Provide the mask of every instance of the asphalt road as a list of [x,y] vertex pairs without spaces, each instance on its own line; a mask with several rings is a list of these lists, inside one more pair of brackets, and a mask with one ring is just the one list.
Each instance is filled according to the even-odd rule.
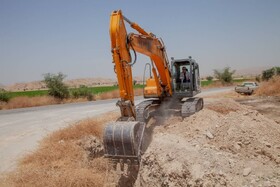
[[[0,172],[4,172],[12,170],[16,165],[16,160],[25,154],[34,150],[41,139],[49,133],[56,130],[64,127],[86,118],[96,116],[110,111],[119,110],[115,105],[117,99],[108,99],[110,100],[95,101],[91,102],[66,104],[27,108],[0,111]],[[233,88],[231,86],[226,88],[220,88],[208,89],[197,95],[202,97],[206,95],[218,93],[230,90]],[[142,100],[142,97],[136,97],[136,104]]]

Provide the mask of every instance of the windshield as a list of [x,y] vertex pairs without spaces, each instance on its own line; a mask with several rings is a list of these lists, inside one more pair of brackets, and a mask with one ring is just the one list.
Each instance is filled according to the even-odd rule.
[[254,83],[245,83],[242,85],[247,86],[254,86]]

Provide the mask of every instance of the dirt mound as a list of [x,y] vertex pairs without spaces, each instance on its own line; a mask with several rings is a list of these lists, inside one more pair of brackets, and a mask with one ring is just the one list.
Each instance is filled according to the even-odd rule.
[[256,111],[229,99],[219,100],[211,99],[202,111],[182,121],[179,117],[173,117],[168,119],[154,129],[154,134],[151,142],[143,157],[138,177],[138,185],[143,186],[240,186],[247,185],[256,186],[260,185],[271,186],[277,186],[280,182],[280,126],[275,121],[268,119]]

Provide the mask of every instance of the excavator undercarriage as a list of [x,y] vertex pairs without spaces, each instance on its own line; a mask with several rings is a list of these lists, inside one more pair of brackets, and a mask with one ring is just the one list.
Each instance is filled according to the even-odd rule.
[[165,117],[167,112],[170,115],[180,115],[184,118],[194,114],[203,108],[203,98],[193,97],[195,98],[188,98],[182,101],[172,98],[169,100],[164,101],[156,100],[146,100],[136,105],[136,120],[118,121],[107,124],[104,135],[105,157],[112,159],[115,163],[139,164],[141,158],[142,150],[142,146],[146,125],[151,117],[164,113]]

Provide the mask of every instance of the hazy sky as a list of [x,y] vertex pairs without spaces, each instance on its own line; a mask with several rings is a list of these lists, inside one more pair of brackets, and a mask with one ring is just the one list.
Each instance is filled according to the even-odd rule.
[[[182,0],[144,0],[140,1],[128,0],[119,1],[103,0],[0,0],[0,83],[5,84],[38,80],[43,78],[42,74],[49,72],[53,73],[62,72],[67,75],[67,79],[93,77],[102,77],[115,78],[111,56],[109,32],[109,20],[112,10],[122,9],[124,15],[131,20],[136,22],[148,31],[152,32],[163,39],[167,48],[168,57],[185,58],[191,55],[200,65],[202,75],[211,74],[213,70],[227,66],[237,69],[247,68],[251,66],[267,66],[280,65],[280,0],[196,0],[192,1]],[[143,74],[144,63],[150,60],[141,55],[134,68],[134,75],[138,76]]]

